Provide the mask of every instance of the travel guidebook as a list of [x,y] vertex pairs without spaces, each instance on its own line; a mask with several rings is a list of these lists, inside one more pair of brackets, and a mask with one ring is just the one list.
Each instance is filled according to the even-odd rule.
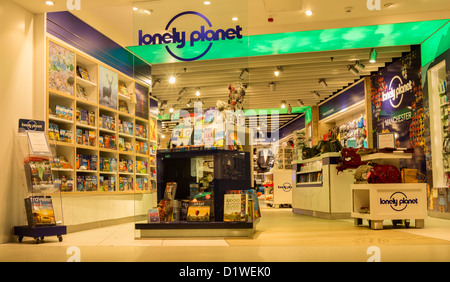
[[49,196],[36,196],[25,198],[25,205],[27,217],[28,225],[29,227],[33,228],[37,226],[51,225],[55,225],[56,223],[52,201],[52,198]]
[[213,192],[204,192],[198,194],[194,196],[192,200],[190,200],[187,212],[187,221],[210,221],[211,215],[213,211],[214,207],[213,202]]

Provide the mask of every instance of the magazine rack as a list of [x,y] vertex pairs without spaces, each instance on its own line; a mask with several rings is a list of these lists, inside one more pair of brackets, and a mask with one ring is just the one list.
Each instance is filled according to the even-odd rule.
[[67,234],[67,228],[63,224],[62,204],[58,171],[52,169],[55,154],[49,145],[45,132],[39,129],[45,129],[45,123],[40,121],[20,120],[19,123],[18,141],[20,162],[23,163],[23,179],[26,184],[26,191],[23,191],[26,196],[24,201],[28,225],[14,226],[14,235],[18,237],[18,241],[22,242],[23,237],[30,237],[34,238],[37,244],[48,236],[57,236],[60,243],[63,235]]

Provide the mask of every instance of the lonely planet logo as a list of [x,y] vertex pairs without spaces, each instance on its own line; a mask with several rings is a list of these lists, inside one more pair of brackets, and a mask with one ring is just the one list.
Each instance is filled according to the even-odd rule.
[[390,205],[391,208],[396,211],[401,211],[405,210],[408,205],[417,205],[418,203],[418,199],[416,198],[412,199],[408,199],[406,195],[404,193],[400,192],[396,192],[391,195],[389,199],[384,199],[380,198],[380,205]]
[[[411,91],[413,86],[413,82],[410,80],[408,83],[404,84],[403,81],[400,76],[397,76],[393,77],[389,85],[388,91],[382,94],[382,98],[383,102],[388,101],[389,101],[392,107],[394,108],[398,108],[401,104],[403,99],[403,95],[407,92]],[[398,81],[396,85],[398,86],[392,86],[394,85],[394,81]]]
[[291,191],[292,187],[291,183],[287,182],[283,183],[285,184],[279,185],[278,186],[279,189],[283,189],[284,192],[288,192]]
[[[143,45],[169,44],[173,43],[177,44],[176,49],[172,50],[170,46],[165,46],[168,53],[173,57],[181,61],[192,61],[200,59],[207,54],[212,47],[214,42],[221,40],[225,40],[242,39],[242,27],[236,24],[236,28],[220,29],[214,30],[211,22],[207,17],[200,13],[193,11],[187,11],[178,14],[171,19],[165,27],[166,33],[162,34],[157,33],[152,35],[148,34],[144,34],[142,30],[139,30],[138,38],[139,42],[139,46]],[[200,17],[205,23],[205,25],[201,25],[199,30],[194,30],[189,34],[185,31],[176,30],[178,28],[173,26],[175,21],[179,18],[186,15],[194,15]],[[195,47],[196,43],[200,41],[203,42],[209,42],[209,43],[205,50],[201,52],[201,54],[187,59],[175,54],[175,50],[186,48],[188,43],[190,47]]]

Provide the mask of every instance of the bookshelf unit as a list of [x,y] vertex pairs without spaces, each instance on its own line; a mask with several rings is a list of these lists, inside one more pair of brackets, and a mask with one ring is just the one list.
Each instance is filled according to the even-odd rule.
[[[99,61],[63,43],[47,37],[46,95],[46,122],[47,126],[46,133],[49,138],[49,142],[56,152],[57,156],[69,163],[71,168],[53,168],[59,175],[73,181],[73,191],[62,191],[62,195],[101,195],[143,193],[151,193],[156,191],[156,149],[157,131],[150,133],[150,118],[157,119],[153,116],[143,118],[135,116],[135,100],[133,96],[136,83],[143,84],[113,69]],[[101,91],[107,91],[109,101],[116,105],[111,107],[104,104],[100,97]],[[107,83],[101,79],[101,67],[116,76],[107,76]],[[78,66],[87,72],[89,77],[79,77]],[[151,98],[147,92],[149,111]],[[117,77],[116,81],[110,77]],[[126,121],[126,130],[123,126]]]

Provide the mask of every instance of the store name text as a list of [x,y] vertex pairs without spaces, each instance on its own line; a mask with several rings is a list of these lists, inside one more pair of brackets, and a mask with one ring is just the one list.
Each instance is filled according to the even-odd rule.
[[[392,106],[392,107],[397,108],[400,106],[403,99],[403,94],[412,90],[413,86],[413,82],[410,80],[408,83],[404,84],[402,80],[399,76],[395,76],[391,81],[388,92],[382,93],[382,102],[389,101]],[[399,85],[395,88],[392,87],[393,83],[395,80],[399,80]],[[396,104],[394,102],[398,100],[399,100]]]
[[404,193],[400,192],[396,192],[391,195],[389,199],[385,199],[381,198],[379,200],[380,205],[390,205],[393,210],[398,211],[403,211],[409,205],[417,205],[418,203],[418,199],[416,198],[412,199],[408,199],[406,195]]

